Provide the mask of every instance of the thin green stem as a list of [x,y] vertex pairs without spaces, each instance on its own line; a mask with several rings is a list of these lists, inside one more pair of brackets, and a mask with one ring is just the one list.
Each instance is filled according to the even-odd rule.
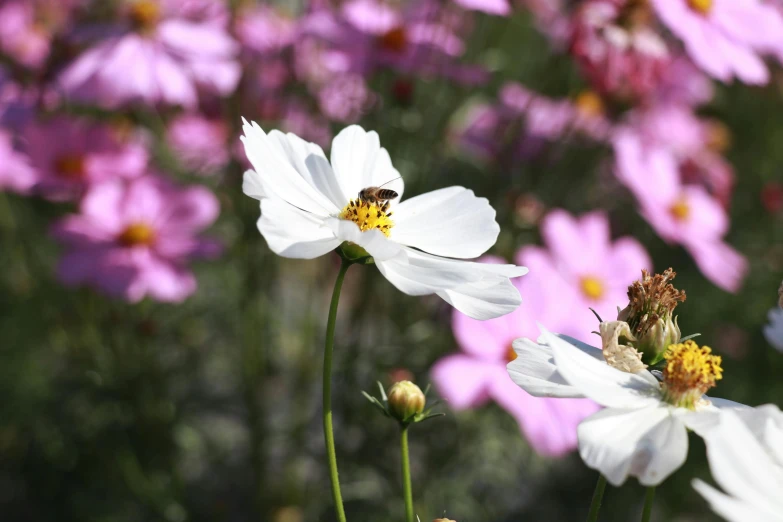
[[329,471],[336,514],[339,522],[346,522],[346,518],[343,505],[339,482],[333,428],[331,402],[331,378],[335,324],[342,284],[346,273],[350,265],[350,261],[343,260],[337,277],[332,295],[328,319],[324,354],[323,377],[323,417],[324,433],[327,452]]
[[590,509],[587,520],[587,522],[597,522],[598,516],[607,482],[605,477],[600,473],[594,492]]
[[405,504],[406,522],[414,522],[414,512],[410,469],[410,465],[408,443],[408,427],[406,426],[401,429],[401,452],[402,468],[403,490]]
[[656,486],[649,486],[646,491],[645,502],[642,514],[642,522],[649,522],[651,515]]

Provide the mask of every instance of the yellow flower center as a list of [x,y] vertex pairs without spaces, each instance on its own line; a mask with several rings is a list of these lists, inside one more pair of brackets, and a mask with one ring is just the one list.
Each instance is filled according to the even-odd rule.
[[72,154],[70,155],[65,154],[56,159],[54,166],[57,175],[65,179],[74,180],[82,179],[85,173],[84,164],[84,156]]
[[711,348],[706,346],[700,347],[691,340],[682,343],[670,345],[664,355],[665,363],[663,370],[664,399],[677,406],[693,409],[696,403],[706,391],[715,386],[717,381],[722,378],[721,356],[713,355]]
[[587,297],[594,300],[600,299],[604,294],[604,287],[602,281],[597,278],[588,276],[581,279],[581,289],[583,294]]
[[129,16],[134,26],[142,32],[151,30],[156,26],[161,17],[161,10],[157,1],[153,0],[139,0],[130,5]]
[[388,210],[390,202],[386,201],[381,205],[377,203],[370,203],[364,200],[358,198],[349,202],[342,210],[339,215],[340,219],[351,221],[357,224],[362,232],[375,229],[380,230],[388,237],[394,224],[391,218],[392,212]]
[[671,215],[678,221],[685,221],[689,217],[690,213],[690,208],[685,199],[681,198],[672,205],[669,210]]
[[688,6],[694,11],[702,15],[706,15],[712,10],[713,0],[687,0]]
[[585,116],[590,117],[597,117],[604,114],[604,104],[600,96],[592,90],[586,90],[579,93],[575,99],[574,103],[580,113]]
[[117,239],[120,244],[127,247],[139,246],[143,246],[152,244],[155,238],[154,230],[148,225],[144,223],[134,223],[129,225],[128,225],[118,237]]
[[378,42],[381,48],[385,50],[397,53],[401,53],[407,48],[407,35],[405,30],[402,26],[398,26],[393,28],[379,37]]
[[510,363],[511,362],[517,359],[518,356],[514,349],[512,345],[509,345],[507,349],[506,357],[506,361]]

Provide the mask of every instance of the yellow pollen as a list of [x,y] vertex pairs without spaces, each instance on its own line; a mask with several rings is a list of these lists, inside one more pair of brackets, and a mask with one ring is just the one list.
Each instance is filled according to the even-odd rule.
[[663,380],[666,400],[673,404],[692,409],[703,394],[716,385],[716,381],[722,379],[721,356],[713,355],[711,348],[706,346],[700,347],[691,340],[682,343],[670,345],[664,355],[665,363],[663,370]]
[[397,53],[401,53],[407,48],[407,37],[405,29],[400,26],[393,28],[378,38],[378,42],[381,48]]
[[579,93],[575,99],[574,103],[580,113],[585,116],[590,117],[597,117],[603,115],[604,111],[604,104],[600,96],[592,90],[586,90]]
[[138,0],[131,5],[129,12],[129,16],[134,26],[143,31],[148,31],[154,28],[160,19],[161,15],[161,10],[157,1],[153,0]]
[[342,210],[339,215],[340,219],[351,221],[357,224],[362,232],[375,229],[379,230],[388,237],[394,224],[391,218],[392,212],[388,210],[390,202],[386,201],[381,204],[368,202],[358,198],[350,201]]
[[604,294],[604,288],[603,284],[601,280],[597,278],[588,276],[581,279],[581,288],[584,295],[589,298],[596,300],[601,298]]
[[681,221],[685,221],[689,217],[690,213],[690,208],[686,200],[681,198],[674,203],[669,209],[670,213],[676,220]]
[[687,0],[688,6],[694,11],[702,15],[707,15],[711,11],[713,4],[713,0]]
[[128,247],[149,245],[153,243],[155,238],[154,230],[148,225],[144,223],[135,223],[128,225],[118,237],[117,240],[121,245]]
[[517,354],[513,348],[510,344],[507,350],[506,359],[509,363],[517,359],[518,355]]
[[85,173],[83,156],[79,155],[63,155],[55,160],[54,167],[57,174],[64,179],[75,180],[81,179]]

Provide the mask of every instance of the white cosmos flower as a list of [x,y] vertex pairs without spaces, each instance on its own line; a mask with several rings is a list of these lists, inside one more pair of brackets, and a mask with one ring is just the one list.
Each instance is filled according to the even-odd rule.
[[705,436],[709,463],[713,478],[726,493],[720,491],[697,479],[693,481],[693,486],[710,504],[713,510],[722,517],[731,522],[783,522],[783,416],[775,405],[766,405],[752,410],[737,412],[727,412],[721,416],[720,423]]
[[[688,448],[687,428],[702,435],[718,422],[719,407],[745,408],[737,403],[703,396],[704,387],[720,377],[719,359],[690,341],[672,347],[671,368],[665,366],[663,383],[646,369],[633,373],[624,372],[606,363],[601,350],[569,338],[552,334],[543,329],[539,344],[526,339],[518,339],[512,344],[518,357],[508,365],[509,376],[530,395],[548,397],[587,397],[606,408],[583,420],[578,429],[579,454],[588,466],[599,471],[615,486],[619,486],[630,476],[637,477],[642,485],[650,486],[659,484],[684,463]],[[697,362],[707,377],[707,381],[697,381],[677,357],[688,358],[689,363]]]
[[768,314],[769,323],[763,327],[763,332],[765,337],[770,344],[777,350],[783,352],[783,309],[777,307],[770,310]]
[[[386,150],[380,146],[378,134],[355,125],[345,128],[333,139],[330,164],[321,148],[296,136],[274,130],[267,134],[255,123],[244,122],[244,148],[253,168],[245,173],[243,190],[247,195],[260,200],[261,213],[258,228],[273,251],[284,257],[310,259],[326,254],[346,242],[358,245],[371,255],[380,272],[398,289],[409,295],[436,294],[465,314],[476,319],[489,319],[512,312],[522,302],[519,293],[509,279],[528,273],[525,267],[470,262],[462,260],[478,257],[494,245],[500,230],[495,218],[495,212],[486,199],[476,197],[471,190],[456,186],[441,189],[400,201],[405,187]],[[387,205],[362,203],[357,199],[361,189],[382,186],[400,195]]]

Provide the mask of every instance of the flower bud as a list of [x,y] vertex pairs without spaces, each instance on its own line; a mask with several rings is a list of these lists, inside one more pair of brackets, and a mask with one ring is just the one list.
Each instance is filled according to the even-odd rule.
[[637,348],[642,354],[643,360],[649,364],[655,364],[663,358],[663,355],[670,345],[679,343],[681,336],[681,332],[678,326],[676,316],[673,321],[670,315],[665,318],[659,318],[653,323],[649,327],[645,333],[638,339]]
[[401,422],[405,422],[415,415],[422,413],[424,410],[426,399],[424,394],[418,386],[408,380],[395,383],[388,391],[388,407],[393,416]]

